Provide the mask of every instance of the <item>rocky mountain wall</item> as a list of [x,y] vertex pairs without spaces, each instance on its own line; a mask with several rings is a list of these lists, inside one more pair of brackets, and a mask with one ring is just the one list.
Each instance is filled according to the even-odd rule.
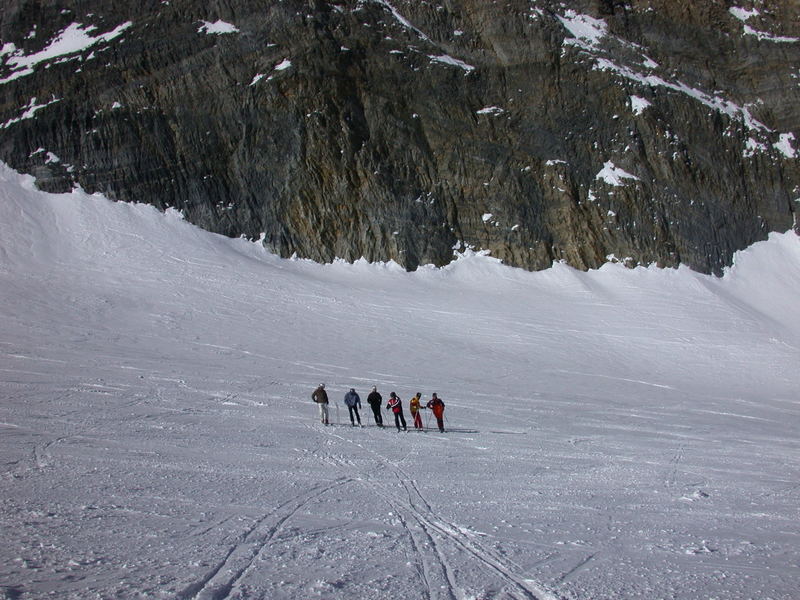
[[20,171],[33,173],[44,190],[63,191],[75,185],[119,199],[177,208],[193,223],[224,235],[260,238],[275,252],[326,261],[334,259],[396,260],[410,270],[421,264],[447,264],[456,248],[484,249],[511,265],[538,270],[561,260],[584,270],[615,259],[631,264],[687,265],[702,271],[720,273],[735,251],[795,225],[800,195],[800,5],[779,0],[643,0],[639,1],[445,0],[252,0],[107,2],[4,0],[0,21],[0,158]]

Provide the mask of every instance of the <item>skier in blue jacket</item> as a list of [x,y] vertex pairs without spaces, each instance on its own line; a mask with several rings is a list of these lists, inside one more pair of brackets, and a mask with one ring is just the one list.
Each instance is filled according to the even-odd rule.
[[355,427],[355,420],[357,420],[359,426],[362,426],[358,410],[361,406],[360,397],[352,387],[344,396],[344,402],[348,408],[351,425]]

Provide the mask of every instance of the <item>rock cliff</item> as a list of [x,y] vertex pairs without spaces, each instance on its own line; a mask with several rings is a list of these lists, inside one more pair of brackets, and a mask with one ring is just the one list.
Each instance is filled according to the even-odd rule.
[[180,209],[189,221],[224,235],[258,238],[277,253],[321,260],[396,260],[407,268],[452,261],[454,248],[484,249],[509,264],[537,270],[560,260],[585,270],[615,259],[631,264],[685,265],[718,274],[738,249],[795,225],[800,192],[800,4],[778,0],[580,0],[568,3],[533,0],[244,0],[105,2],[94,0],[5,0],[0,22],[0,158],[18,170],[35,175],[41,188],[60,192],[76,185],[118,199]]

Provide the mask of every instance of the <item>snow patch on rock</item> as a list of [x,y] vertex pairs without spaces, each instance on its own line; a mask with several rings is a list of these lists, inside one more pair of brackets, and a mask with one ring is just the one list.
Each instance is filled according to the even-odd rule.
[[221,20],[218,20],[214,22],[202,21],[200,26],[197,32],[212,35],[221,35],[238,33],[239,29],[235,25]]
[[604,181],[608,184],[616,187],[620,187],[626,185],[626,180],[640,181],[640,178],[618,167],[611,161],[606,161],[601,171],[597,173],[595,179]]

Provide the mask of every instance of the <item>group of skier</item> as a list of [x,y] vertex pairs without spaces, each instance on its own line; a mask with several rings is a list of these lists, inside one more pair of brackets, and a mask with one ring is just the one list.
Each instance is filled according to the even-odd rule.
[[[409,407],[413,421],[414,428],[418,430],[424,430],[420,411],[424,409],[430,409],[436,419],[439,431],[444,433],[444,403],[435,392],[429,401],[423,405],[421,393],[417,393],[409,402]],[[386,407],[394,416],[395,425],[398,431],[407,431],[407,426],[404,415],[402,401],[395,392],[391,392]],[[360,397],[353,387],[344,395],[344,402],[348,409],[349,417],[352,426],[362,426],[359,410],[361,403]],[[329,425],[329,401],[324,382],[314,390],[311,397],[313,401],[318,404],[320,419],[323,424]],[[374,385],[367,398],[367,402],[372,410],[376,425],[383,428],[382,404],[383,398]]]

